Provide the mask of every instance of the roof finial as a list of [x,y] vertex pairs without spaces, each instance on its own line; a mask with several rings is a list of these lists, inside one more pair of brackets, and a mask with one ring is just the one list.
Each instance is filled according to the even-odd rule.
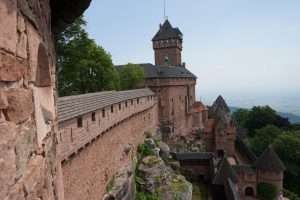
[[167,4],[166,0],[164,0],[164,20],[167,20],[168,18],[168,16],[166,14],[166,8]]

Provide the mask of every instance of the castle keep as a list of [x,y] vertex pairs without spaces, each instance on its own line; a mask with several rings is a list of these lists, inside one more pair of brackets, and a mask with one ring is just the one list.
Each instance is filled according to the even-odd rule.
[[[255,157],[237,136],[237,131],[230,117],[229,109],[223,98],[219,97],[211,107],[196,101],[195,94],[196,76],[189,72],[181,58],[183,36],[180,30],[173,27],[167,19],[152,40],[155,53],[155,64],[139,64],[145,71],[145,83],[147,88],[120,92],[112,91],[57,98],[55,84],[55,59],[54,40],[55,34],[63,30],[66,25],[73,22],[89,5],[91,0],[0,0],[0,68],[0,199],[9,200],[85,200],[101,199],[109,182],[120,169],[131,166],[136,154],[137,146],[143,142],[146,134],[163,132],[168,138],[179,135],[200,134],[206,146],[205,152],[173,154],[181,165],[194,174],[205,175],[214,187],[215,193],[224,192],[227,199],[256,199],[256,185],[262,182],[274,184],[278,190],[278,199],[282,198],[282,188],[284,165],[270,146],[259,158]],[[132,170],[128,174],[121,199],[133,199],[134,189],[132,182],[134,174]]]

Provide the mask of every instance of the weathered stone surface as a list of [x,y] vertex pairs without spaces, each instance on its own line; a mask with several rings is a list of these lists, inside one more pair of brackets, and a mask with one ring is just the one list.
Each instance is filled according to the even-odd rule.
[[28,169],[23,179],[21,180],[24,182],[24,186],[27,193],[34,196],[35,193],[42,190],[44,181],[44,173],[43,169],[45,168],[45,159],[41,156],[36,156],[30,160],[28,164]]
[[36,74],[36,78],[35,82],[36,86],[41,87],[47,87],[51,86],[51,81],[50,68],[47,51],[45,47],[42,43],[40,43],[38,51],[38,65]]
[[7,98],[4,92],[2,91],[0,91],[0,111],[2,109],[6,109],[8,106]]
[[[4,199],[6,196],[10,187],[13,185],[15,177],[16,171],[15,158],[15,154],[13,146],[13,142],[15,138],[16,134],[16,128],[14,124],[12,123],[7,122],[5,123],[0,123],[0,176],[0,199]],[[1,183],[6,183],[4,184]]]
[[10,190],[8,195],[7,198],[3,199],[6,200],[25,200],[25,196],[23,188],[23,184],[21,183],[17,183],[19,184],[14,185]]
[[8,105],[9,104],[6,114],[7,114],[8,120],[18,123],[19,123],[28,119],[33,112],[33,94],[31,90],[21,89],[12,89],[7,92]]
[[0,81],[17,81],[21,79],[25,74],[27,66],[26,62],[19,60],[12,56],[2,52],[0,52]]
[[30,156],[37,148],[37,139],[35,125],[34,127],[34,122],[27,122],[19,127],[18,132],[19,130],[19,136],[16,141],[15,151],[16,153],[16,157],[17,175],[18,177],[25,173],[27,168],[27,163]]
[[108,193],[104,195],[104,196],[103,200],[112,200],[110,199],[119,200],[130,200],[134,199],[135,195],[134,178],[132,170],[129,168],[124,168],[126,169],[121,169],[113,178],[109,184]]
[[144,191],[148,192],[152,194],[157,193],[159,199],[170,200],[178,199],[179,200],[192,200],[192,184],[187,181],[184,177],[175,173],[171,168],[167,166],[161,158],[156,156],[148,156],[143,158],[141,163],[138,168],[138,173],[140,177],[144,182],[142,186]]
[[29,57],[30,75],[30,81],[35,81],[36,77],[36,73],[38,60],[38,50],[41,39],[39,35],[31,24],[28,24],[27,26],[28,44]]
[[25,59],[27,58],[27,35],[23,32],[21,33],[19,33],[19,35],[17,47],[17,56],[22,58]]
[[[17,5],[16,0],[1,0],[0,5],[0,33],[0,48],[1,48],[13,53],[16,51],[17,35],[16,25],[17,23],[17,8],[16,10]],[[0,73],[1,75],[1,70]]]

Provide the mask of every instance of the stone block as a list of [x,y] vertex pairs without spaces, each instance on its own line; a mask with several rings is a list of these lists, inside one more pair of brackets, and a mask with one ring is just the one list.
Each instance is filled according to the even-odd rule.
[[10,82],[19,80],[24,76],[27,69],[27,65],[28,65],[26,62],[19,60],[12,56],[2,52],[0,52],[0,81],[10,81]]
[[0,33],[0,48],[4,49],[10,52],[15,53],[16,49],[17,37],[17,25],[17,5],[16,0],[1,0],[0,5]]
[[36,129],[33,121],[29,121],[29,122],[22,124],[19,128],[18,138],[17,138],[15,147],[16,157],[17,175],[18,177],[22,176],[25,172],[27,168],[28,159],[33,152],[35,152],[37,148],[37,142]]
[[0,91],[0,111],[2,109],[6,109],[8,106],[7,98],[4,92],[2,91]]
[[13,122],[18,123],[22,122],[29,118],[33,112],[33,94],[32,90],[27,89],[12,89],[8,91],[7,92],[7,97],[9,106],[8,107],[6,112],[8,120]]
[[17,56],[22,58],[25,59],[27,58],[27,35],[23,32],[21,33],[19,33],[17,48]]
[[[0,177],[0,199],[4,199],[7,195],[9,188],[14,184],[16,172],[15,157],[13,142],[15,138],[16,134],[16,128],[14,124],[5,122],[0,124]],[[1,184],[4,183],[6,184]]]
[[35,81],[36,76],[36,72],[38,64],[38,51],[41,40],[41,39],[35,28],[30,24],[27,24],[27,28],[28,44],[29,57],[30,75],[30,81]]
[[25,196],[23,188],[23,185],[20,183],[15,184],[12,188],[11,188],[7,197],[8,198],[3,199],[6,200],[25,200]]
[[22,179],[26,191],[30,196],[34,193],[39,191],[42,192],[44,181],[45,159],[41,156],[36,156],[30,160],[28,164],[28,170],[25,172],[27,172],[23,178]]

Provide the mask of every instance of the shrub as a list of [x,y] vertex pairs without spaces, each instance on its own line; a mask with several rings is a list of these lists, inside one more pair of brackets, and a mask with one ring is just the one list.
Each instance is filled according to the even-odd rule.
[[296,194],[288,190],[284,189],[283,191],[284,193],[284,197],[286,197],[291,200],[300,200],[300,197]]
[[275,199],[277,196],[277,191],[278,193],[276,186],[272,185],[274,184],[266,183],[259,183],[257,187],[257,194],[259,199],[262,200],[275,200]]

